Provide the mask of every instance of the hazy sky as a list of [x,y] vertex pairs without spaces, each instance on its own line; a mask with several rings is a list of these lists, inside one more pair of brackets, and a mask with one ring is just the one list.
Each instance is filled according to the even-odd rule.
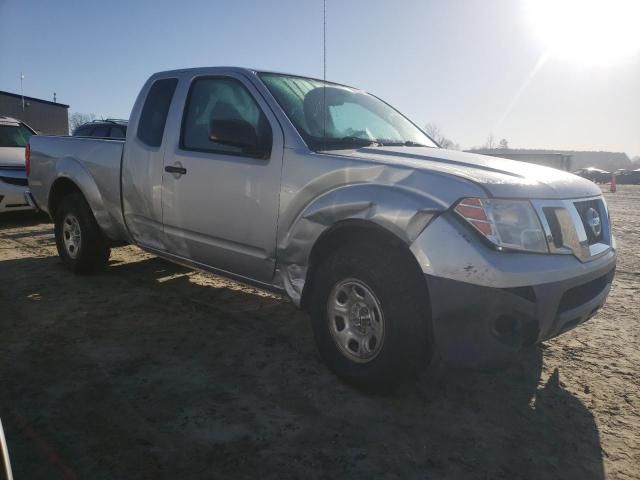
[[[640,155],[640,52],[603,66],[550,56],[533,77],[529,77],[547,49],[533,21],[525,0],[407,0],[383,1],[327,0],[327,78],[362,88],[387,100],[420,125],[435,121],[445,134],[464,148],[482,145],[491,131],[497,139],[506,138],[512,147],[626,151],[630,156]],[[51,99],[55,90],[58,101],[72,105],[70,111],[92,112],[99,116],[127,117],[141,85],[150,74],[161,70],[195,66],[236,65],[290,72],[318,77],[322,76],[322,0],[134,1],[57,1],[0,0],[0,89],[20,93],[20,71],[24,71],[24,95]]]

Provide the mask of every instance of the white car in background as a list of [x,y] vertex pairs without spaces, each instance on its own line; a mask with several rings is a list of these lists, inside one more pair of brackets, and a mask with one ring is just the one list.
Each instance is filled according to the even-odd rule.
[[33,209],[26,201],[24,195],[28,187],[28,182],[25,167],[25,149],[34,130],[21,121],[10,117],[0,116],[0,213]]

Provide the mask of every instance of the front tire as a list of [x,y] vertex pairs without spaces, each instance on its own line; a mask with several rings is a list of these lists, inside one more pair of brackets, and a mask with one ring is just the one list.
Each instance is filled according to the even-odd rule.
[[108,243],[96,221],[91,210],[84,197],[77,192],[64,197],[55,212],[55,236],[58,253],[65,265],[74,273],[81,274],[94,272],[106,266],[110,255],[110,250]]
[[433,352],[428,296],[425,283],[416,268],[402,251],[393,247],[373,244],[353,243],[340,248],[322,260],[316,273],[312,295],[311,312],[315,340],[321,356],[330,369],[347,382],[368,390],[383,391],[407,380],[415,378],[422,367],[427,367]]

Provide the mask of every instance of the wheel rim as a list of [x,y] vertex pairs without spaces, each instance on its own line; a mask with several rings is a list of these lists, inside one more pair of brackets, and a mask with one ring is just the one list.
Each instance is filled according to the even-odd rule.
[[81,245],[81,231],[79,221],[73,214],[70,213],[65,216],[63,223],[62,232],[63,241],[66,253],[73,259],[77,258]]
[[330,333],[341,352],[348,358],[356,362],[363,363],[371,361],[378,355],[382,348],[385,334],[383,313],[380,302],[372,290],[362,281],[354,279],[346,279],[335,285],[329,296],[327,312]]

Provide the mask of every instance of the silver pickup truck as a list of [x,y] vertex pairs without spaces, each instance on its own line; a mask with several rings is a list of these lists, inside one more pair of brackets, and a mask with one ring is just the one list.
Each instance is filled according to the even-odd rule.
[[128,242],[171,261],[227,276],[287,295],[295,304],[309,312],[318,349],[328,366],[344,379],[361,386],[383,388],[409,377],[436,360],[462,365],[485,366],[504,361],[524,347],[558,335],[589,319],[605,302],[613,278],[616,256],[607,207],[597,185],[562,171],[514,161],[441,149],[422,131],[390,105],[364,91],[311,78],[236,68],[200,68],[156,73],[145,83],[132,110],[126,140],[32,136],[28,157],[30,200],[54,219],[57,248],[64,263],[76,273],[90,272],[106,265],[112,246]]

